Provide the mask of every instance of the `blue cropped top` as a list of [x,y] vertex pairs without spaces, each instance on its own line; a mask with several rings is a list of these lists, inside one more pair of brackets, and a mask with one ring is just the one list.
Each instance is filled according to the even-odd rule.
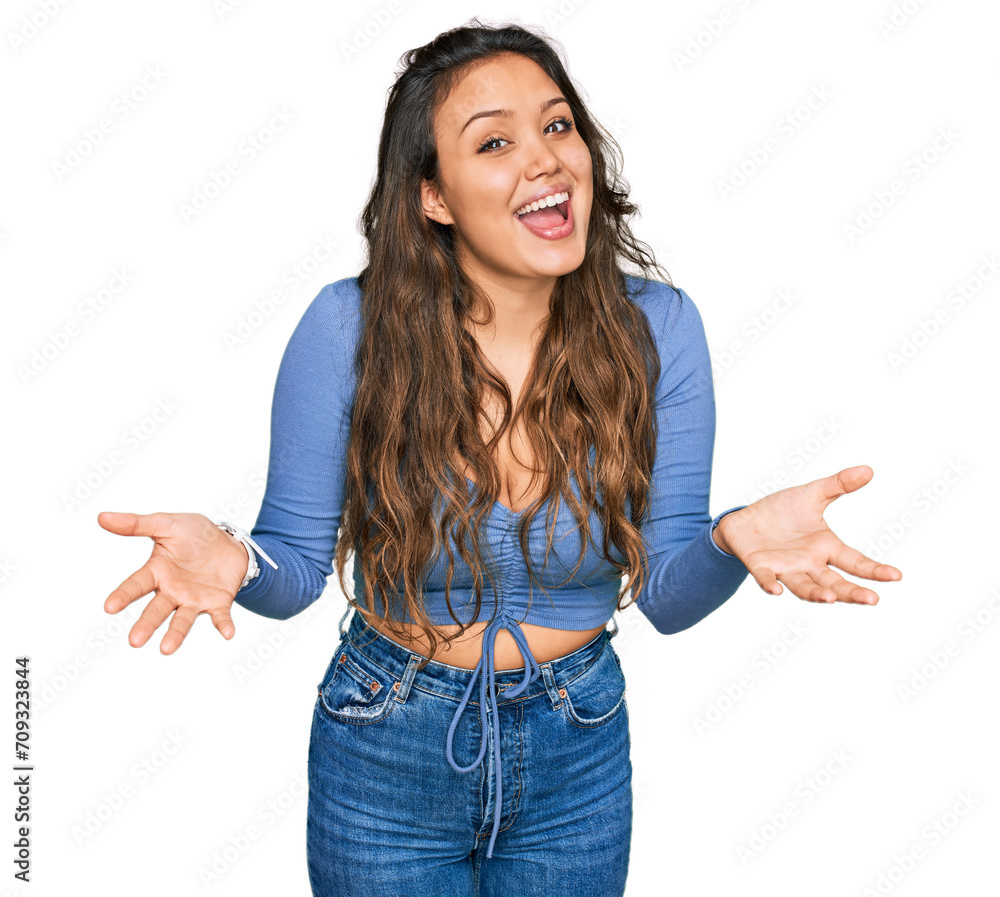
[[[308,306],[292,334],[280,362],[272,403],[269,465],[262,505],[250,535],[278,566],[260,562],[260,575],[238,592],[235,602],[259,615],[284,620],[300,612],[321,596],[331,575],[344,495],[346,450],[354,390],[354,352],[361,325],[361,295],[356,276],[326,285]],[[684,290],[628,276],[630,296],[648,317],[662,363],[655,402],[659,430],[647,518],[641,533],[648,553],[649,577],[636,605],[659,633],[672,634],[693,626],[732,596],[748,574],[745,564],[716,545],[711,533],[723,515],[744,507],[738,505],[710,519],[708,508],[716,419],[710,358],[700,313]],[[486,704],[489,699],[496,719],[493,652],[497,630],[505,627],[515,639],[526,663],[523,683],[504,694],[511,698],[541,673],[518,623],[524,622],[569,630],[587,630],[606,623],[613,617],[622,577],[595,550],[604,533],[596,512],[590,512],[591,542],[575,577],[566,581],[579,556],[580,540],[571,509],[559,495],[560,506],[548,561],[545,557],[548,500],[535,517],[528,534],[532,565],[547,591],[531,586],[516,532],[521,516],[497,501],[491,508],[482,528],[483,558],[493,557],[499,607],[488,576],[484,580],[480,621],[495,617],[483,634],[482,656],[452,723],[453,730],[478,678],[483,739],[487,739]],[[443,599],[448,557],[443,550],[424,574],[424,607],[433,624],[454,624]],[[461,622],[473,622],[472,574],[453,543],[452,605]],[[354,599],[364,607],[364,587],[358,563],[354,563]],[[499,823],[501,808],[498,793],[495,823]],[[446,749],[450,766],[459,769]]]

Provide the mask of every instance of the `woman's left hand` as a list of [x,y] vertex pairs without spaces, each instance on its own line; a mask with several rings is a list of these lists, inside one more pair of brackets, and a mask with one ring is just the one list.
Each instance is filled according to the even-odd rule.
[[877,562],[845,544],[832,531],[823,518],[823,512],[830,503],[842,495],[858,490],[869,482],[874,474],[870,467],[863,465],[845,469],[833,475],[775,492],[738,511],[724,515],[716,528],[723,549],[739,557],[762,590],[770,594],[781,594],[783,584],[802,600],[831,603],[835,601],[874,605],[880,600],[874,591],[844,579],[828,565],[869,580],[890,581],[901,579],[902,573],[895,567]]

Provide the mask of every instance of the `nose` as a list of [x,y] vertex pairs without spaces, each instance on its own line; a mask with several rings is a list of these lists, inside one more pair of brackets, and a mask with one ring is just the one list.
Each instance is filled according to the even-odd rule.
[[525,145],[525,159],[526,175],[529,180],[533,179],[540,174],[555,172],[561,168],[559,157],[551,142],[543,134],[536,134],[527,139]]

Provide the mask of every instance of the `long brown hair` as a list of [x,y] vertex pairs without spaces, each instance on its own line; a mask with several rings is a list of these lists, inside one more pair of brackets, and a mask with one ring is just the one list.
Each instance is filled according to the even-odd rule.
[[[402,55],[403,69],[390,89],[379,144],[376,179],[359,222],[367,242],[367,264],[358,277],[362,298],[362,322],[354,364],[356,379],[341,530],[336,550],[337,575],[352,607],[402,637],[401,612],[420,626],[433,656],[439,639],[423,608],[422,574],[444,549],[448,556],[445,602],[461,636],[467,627],[452,608],[453,551],[448,536],[452,526],[459,554],[473,572],[476,621],[481,610],[483,575],[479,536],[481,523],[498,499],[501,480],[493,449],[520,416],[545,482],[545,492],[524,511],[518,535],[531,581],[542,587],[529,557],[528,534],[532,519],[550,497],[562,495],[581,529],[581,550],[574,576],[592,539],[588,517],[595,508],[603,527],[602,554],[629,582],[618,591],[618,611],[627,590],[635,600],[645,580],[647,560],[639,526],[645,514],[657,435],[653,399],[661,365],[646,317],[629,296],[622,261],[647,281],[652,271],[670,285],[648,246],[633,237],[627,221],[637,212],[620,171],[621,148],[587,110],[550,40],[519,25],[484,26],[475,18]],[[437,182],[438,164],[433,127],[435,113],[470,67],[510,52],[532,59],[547,73],[571,105],[575,123],[592,159],[593,196],[584,261],[577,269],[559,277],[549,302],[549,315],[516,410],[507,383],[488,366],[464,323],[485,311],[487,324],[492,316],[492,301],[459,267],[452,229],[426,218],[421,203],[421,180]],[[504,415],[499,429],[486,445],[479,430],[477,410],[490,389],[503,399]],[[352,549],[365,585],[364,607],[344,587],[344,569]],[[465,459],[474,471],[479,498],[473,505],[465,477],[451,465],[456,456]],[[546,553],[552,548],[554,500],[548,518]],[[570,470],[576,475],[581,502],[570,487]],[[435,507],[441,502],[440,528],[435,525]],[[372,613],[377,588],[381,614]],[[594,452],[593,482],[589,476],[591,446]],[[613,543],[624,563],[609,555]]]

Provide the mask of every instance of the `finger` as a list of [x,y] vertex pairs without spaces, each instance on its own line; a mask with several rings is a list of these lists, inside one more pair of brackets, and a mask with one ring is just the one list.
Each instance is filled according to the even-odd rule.
[[158,591],[155,596],[146,607],[130,631],[129,642],[133,647],[142,647],[172,611],[178,606],[176,601],[166,596],[162,591]]
[[782,594],[783,588],[775,574],[770,569],[762,568],[754,568],[749,570],[760,588],[767,594],[778,595]]
[[98,514],[97,519],[98,524],[107,531],[124,536],[142,536],[153,537],[168,532],[172,524],[171,514],[164,513],[138,514],[126,512],[115,512],[105,511]]
[[219,607],[209,610],[208,612],[213,623],[222,636],[228,640],[234,636],[235,632],[235,626],[228,607]]
[[829,563],[848,573],[869,579],[881,581],[893,581],[901,579],[902,575],[900,570],[890,565],[881,563],[838,540],[838,543],[830,553]]
[[878,596],[874,591],[845,579],[832,569],[828,567],[813,574],[814,580],[835,593],[837,602],[872,605],[877,604]]
[[175,611],[167,632],[161,642],[160,649],[161,653],[168,655],[173,653],[179,648],[192,626],[199,612],[194,606],[181,604]]
[[833,603],[837,597],[836,592],[816,581],[812,575],[805,571],[791,571],[781,576],[782,581],[796,596],[804,600],[823,603]]
[[108,613],[117,613],[135,601],[155,590],[157,586],[155,577],[148,564],[133,573],[109,594],[104,604],[104,610]]

